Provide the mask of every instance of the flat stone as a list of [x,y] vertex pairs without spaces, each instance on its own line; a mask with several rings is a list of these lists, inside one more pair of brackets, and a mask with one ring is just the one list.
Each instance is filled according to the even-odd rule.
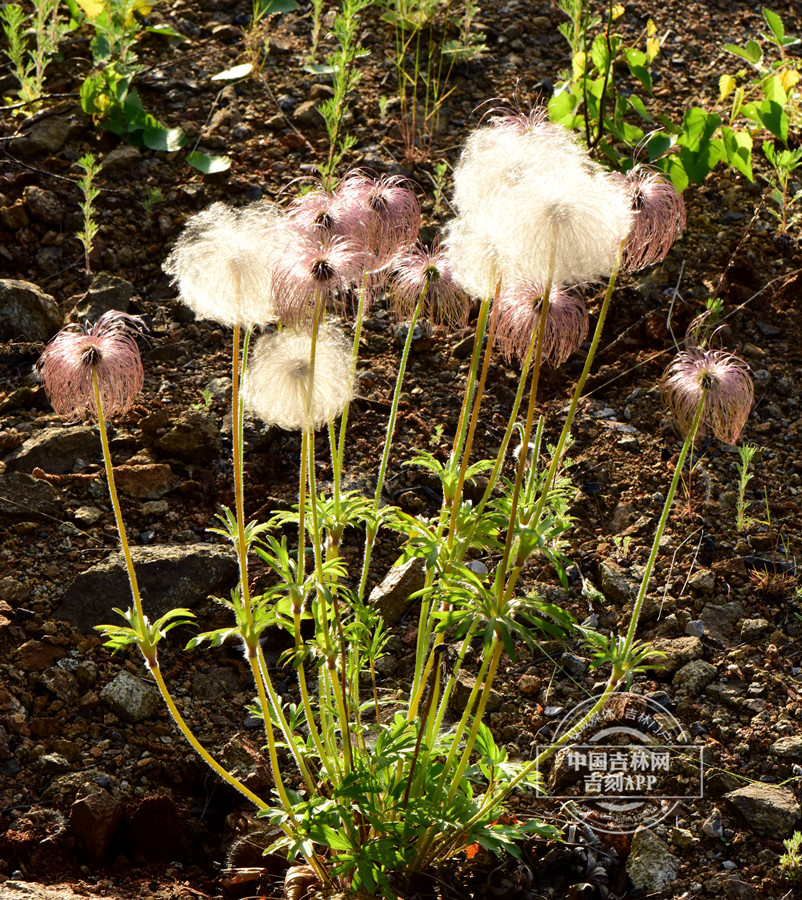
[[25,671],[43,671],[51,667],[57,660],[66,656],[66,651],[63,646],[55,644],[45,638],[44,640],[30,640],[19,647],[17,665]]
[[755,783],[726,794],[725,798],[731,806],[739,812],[749,826],[756,834],[774,839],[783,839],[791,836],[802,815],[802,809],[797,801],[793,792],[784,788],[777,788]]
[[43,291],[36,285],[25,281],[10,279],[0,279],[0,341],[47,342],[63,325],[63,317],[61,311],[53,297]]
[[[457,676],[449,702],[448,711],[454,716],[462,716],[475,684],[475,677],[462,670]],[[489,693],[485,712],[494,712],[500,709],[502,701],[501,695],[496,691],[492,689]]]
[[222,750],[222,761],[227,770],[241,781],[251,790],[258,794],[268,790],[273,784],[273,778],[268,761],[251,742],[239,735],[230,740]]
[[150,463],[139,465],[124,465],[113,468],[118,492],[135,498],[153,500],[159,499],[177,487],[179,482],[169,465],[165,463]]
[[759,617],[746,619],[742,622],[740,634],[742,639],[747,642],[753,641],[761,637],[771,630],[773,625],[764,618]]
[[707,637],[720,644],[728,646],[735,636],[737,622],[744,617],[745,613],[743,607],[739,601],[734,601],[718,605],[709,603],[705,605],[700,615],[700,620],[704,625]]
[[314,99],[299,104],[294,110],[292,114],[292,119],[295,124],[313,128],[322,128],[324,124],[324,120],[317,107],[317,103]]
[[123,720],[130,722],[140,722],[150,717],[161,707],[161,699],[159,691],[125,670],[121,670],[113,681],[104,686],[100,693],[100,698],[113,713]]
[[403,564],[392,568],[381,583],[372,590],[369,601],[382,617],[386,625],[391,626],[399,622],[413,602],[411,595],[423,588],[425,581],[425,563],[418,558],[413,558]]
[[[132,547],[132,555],[145,611],[152,621],[175,607],[192,608],[212,594],[226,594],[236,581],[238,569],[234,550],[224,546],[205,544],[188,544],[179,546]],[[77,576],[65,592],[63,605],[53,614],[55,618],[68,620],[80,631],[91,633],[97,624],[122,624],[122,620],[113,611],[114,607],[124,608],[130,604],[130,588],[122,554],[113,553],[103,561]]]
[[31,130],[14,140],[11,145],[15,152],[25,156],[56,153],[67,141],[81,133],[88,118],[84,116],[48,116],[33,124]]
[[659,638],[652,641],[652,648],[666,654],[665,658],[656,658],[655,663],[655,671],[658,676],[674,673],[682,666],[694,659],[700,658],[703,651],[701,640],[697,637],[687,636],[673,639]]
[[108,152],[103,158],[101,165],[102,171],[109,171],[116,168],[126,168],[142,161],[142,155],[138,148],[128,145],[123,144]]
[[717,672],[716,667],[701,659],[694,659],[684,665],[676,671],[672,682],[680,694],[687,696],[698,696],[716,678]]
[[633,600],[637,595],[639,583],[630,578],[627,572],[614,562],[606,559],[601,565],[600,570],[601,590],[607,600],[616,603],[625,603]]
[[89,782],[86,794],[71,806],[69,819],[70,829],[83,847],[94,859],[101,859],[108,849],[120,823],[123,811],[121,805],[107,791],[95,784]]
[[709,569],[698,569],[691,577],[688,582],[688,586],[704,596],[709,596],[713,594],[715,583],[715,573]]
[[769,753],[774,756],[802,763],[802,736],[787,736],[776,741],[769,749]]
[[64,209],[58,197],[52,192],[36,186],[27,186],[23,192],[23,201],[28,211],[35,217],[49,224],[57,224],[61,222],[64,216]]
[[175,425],[155,442],[158,449],[170,457],[190,465],[206,466],[219,457],[221,448],[221,435],[214,414],[207,410],[197,409],[189,409],[182,413]]
[[40,468],[45,472],[51,474],[63,474],[73,472],[78,462],[94,461],[101,456],[101,442],[97,431],[94,427],[86,425],[48,427],[36,432],[19,447],[5,458],[6,468],[9,472],[32,472],[34,468]]
[[215,701],[224,696],[229,696],[239,691],[241,687],[239,674],[230,665],[197,672],[193,675],[191,684],[192,694],[197,700],[206,701]]
[[81,322],[87,319],[94,324],[105,312],[113,311],[127,312],[129,308],[134,289],[129,282],[121,278],[104,273],[99,273],[93,280],[87,292],[74,306],[68,317],[71,322]]
[[680,861],[669,852],[668,845],[650,830],[645,828],[639,828],[633,836],[626,864],[626,870],[635,888],[642,888],[648,893],[661,894],[668,890],[677,877]]

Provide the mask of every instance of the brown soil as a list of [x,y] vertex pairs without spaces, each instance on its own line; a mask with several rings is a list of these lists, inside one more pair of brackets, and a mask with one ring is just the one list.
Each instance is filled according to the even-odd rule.
[[[757,832],[722,796],[749,781],[784,786],[799,797],[799,765],[768,750],[781,738],[802,737],[802,697],[795,553],[800,549],[802,462],[798,376],[801,356],[799,228],[779,236],[760,189],[719,168],[704,184],[687,190],[688,230],[659,268],[621,281],[575,430],[569,590],[563,590],[548,567],[531,563],[525,576],[582,621],[593,615],[603,630],[626,625],[630,600],[584,598],[581,578],[600,586],[602,569],[615,563],[624,575],[644,564],[680,445],[673,424],[661,410],[657,385],[678,338],[711,295],[725,300],[725,345],[748,360],[755,373],[756,402],[743,438],[759,447],[747,496],[752,522],[745,532],[735,531],[736,452],[713,441],[699,442],[690,498],[678,500],[653,580],[653,611],[641,628],[643,639],[686,637],[689,624],[702,618],[701,654],[716,669],[711,687],[687,694],[671,677],[638,676],[634,689],[660,698],[705,751],[708,773],[704,799],[684,803],[657,830],[680,862],[678,877],[659,897],[792,898],[794,887],[778,871],[783,835]],[[122,669],[144,674],[133,652],[112,657],[97,639],[53,617],[75,575],[106,557],[117,544],[98,455],[57,480],[62,512],[47,518],[17,516],[4,520],[0,564],[0,722],[8,738],[0,741],[0,881],[22,881],[117,899],[280,896],[283,868],[236,844],[253,823],[253,810],[215,779],[180,740],[164,710],[134,726],[119,720],[97,694]],[[230,375],[230,334],[187,313],[178,303],[161,263],[189,217],[217,199],[237,205],[262,197],[280,200],[326,156],[324,129],[292,117],[326,79],[302,71],[311,33],[309,4],[277,22],[261,76],[221,88],[209,77],[244,59],[240,30],[247,4],[171,1],[152,14],[190,38],[173,49],[151,34],[136,47],[148,69],[136,80],[145,108],[209,152],[231,155],[229,172],[203,177],[178,154],[131,151],[99,175],[99,233],[91,266],[133,284],[131,309],[151,326],[144,393],[136,408],[113,428],[114,463],[168,463],[175,486],[160,519],[144,511],[140,500],[124,497],[124,512],[134,543],[164,545],[217,540],[206,531],[221,504],[231,505],[230,414],[224,392],[208,406],[225,433],[221,453],[208,464],[183,463],[156,449],[147,418],[159,411],[166,427],[203,398],[210,381]],[[407,174],[418,185],[428,237],[449,215],[433,206],[435,164],[454,162],[483,102],[519,91],[525,103],[568,63],[556,5],[512,1],[483,8],[478,18],[490,50],[478,60],[454,68],[437,135],[410,161],[390,102],[383,116],[379,98],[395,94],[393,67],[386,60],[393,33],[374,8],[365,13],[362,40],[371,55],[361,61],[348,129],[358,139],[346,165]],[[89,33],[80,31],[51,70],[46,87],[58,95],[31,119],[6,115],[1,130],[0,207],[25,211],[0,223],[1,275],[36,283],[69,313],[89,286],[81,245],[77,159],[89,150],[101,159],[126,146],[81,115],[75,95],[90,62]],[[763,28],[759,3],[650,1],[625,9],[625,29],[634,37],[652,16],[665,43],[657,64],[657,99],[674,119],[694,103],[713,103],[726,58],[719,45],[755,36]],[[526,846],[523,869],[512,860],[463,862],[442,875],[446,896],[636,897],[623,869],[630,837],[602,837],[595,845],[574,832],[570,848]],[[550,732],[549,707],[568,708],[594,690],[599,673],[568,674],[564,651],[583,657],[579,641],[503,663],[496,686],[500,701],[488,722],[510,754],[526,757]],[[400,462],[422,447],[447,448],[456,420],[467,363],[452,353],[465,334],[436,328],[412,356],[395,444]],[[243,721],[251,687],[235,650],[183,653],[177,639],[163,653],[163,669],[207,746],[216,753],[237,733],[259,743]],[[367,323],[347,466],[355,487],[375,474],[400,348],[385,317]],[[0,348],[0,451],[8,455],[43,428],[59,424],[31,373],[42,347],[20,337]],[[250,515],[263,516],[295,499],[299,439],[283,433],[270,435],[247,456],[246,487]],[[124,815],[108,852],[94,860],[67,824],[76,794],[87,781],[109,789]],[[495,360],[477,450],[494,454],[517,383],[518,371]],[[558,372],[545,372],[539,388],[548,441],[553,441],[582,362],[581,353]],[[433,511],[437,492],[422,474],[397,464],[385,494],[411,512]],[[23,154],[9,138],[47,117],[75,121],[62,147]],[[62,656],[92,662],[97,671],[78,696],[60,694],[47,677]],[[220,698],[201,696],[193,679],[205,667],[228,672],[230,689]],[[556,804],[515,797],[516,812],[567,825]],[[404,684],[412,619],[398,626],[399,665],[383,686]],[[378,553],[373,570],[380,579],[396,558],[389,539]],[[773,3],[791,30],[801,11],[794,0]],[[101,510],[97,523],[75,527],[75,511],[89,505]],[[24,666],[18,648],[33,640],[45,657]],[[143,204],[147,187],[160,189],[165,199],[147,217]],[[211,602],[197,610],[203,623],[218,621]],[[320,443],[321,482],[332,475]],[[724,821],[719,837],[710,823],[717,807]]]

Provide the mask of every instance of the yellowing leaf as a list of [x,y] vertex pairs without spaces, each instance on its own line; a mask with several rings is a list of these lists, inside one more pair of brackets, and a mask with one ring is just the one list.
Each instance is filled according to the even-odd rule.
[[613,8],[612,13],[612,17],[614,21],[621,17],[625,11],[624,5],[616,4]]
[[722,74],[719,79],[719,95],[718,102],[720,103],[728,97],[736,87],[736,81],[734,77],[728,74]]
[[654,21],[650,18],[647,23],[647,37],[650,38],[655,37],[657,33],[657,29]]
[[93,20],[97,18],[105,9],[105,5],[103,0],[76,0],[77,4],[85,13],[88,19]]
[[796,70],[786,69],[780,76],[781,83],[784,90],[789,94],[792,89],[800,80],[800,73]]
[[580,79],[585,72],[587,63],[585,53],[580,51],[573,56],[572,64],[573,74],[573,78],[575,81]]
[[655,37],[649,37],[646,42],[647,54],[647,62],[651,62],[658,55],[660,48],[659,40]]

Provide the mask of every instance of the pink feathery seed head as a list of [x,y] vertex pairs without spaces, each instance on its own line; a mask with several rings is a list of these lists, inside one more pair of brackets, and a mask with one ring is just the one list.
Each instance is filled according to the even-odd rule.
[[673,244],[685,228],[686,220],[686,210],[682,196],[668,179],[660,172],[643,165],[636,165],[622,178],[629,195],[634,219],[624,252],[623,268],[628,271],[638,271],[664,259]]
[[399,256],[393,267],[389,282],[389,292],[395,317],[400,320],[409,320],[421,298],[423,317],[438,324],[445,324],[453,328],[463,326],[467,321],[470,305],[466,295],[453,279],[450,263],[440,242],[436,240],[429,249],[420,244]]
[[332,237],[345,237],[358,240],[364,240],[368,225],[369,216],[364,206],[358,203],[338,190],[333,191],[326,189],[321,185],[292,201],[287,207],[285,213],[292,226],[302,231],[306,231],[320,239]]
[[418,236],[421,214],[420,205],[414,193],[410,188],[408,180],[400,176],[382,176],[376,179],[356,169],[344,177],[336,191],[369,214],[366,241],[377,258],[378,266],[382,266],[399,252],[407,249],[413,245]]
[[96,373],[103,412],[106,417],[126,413],[143,387],[144,372],[135,336],[143,327],[140,318],[116,311],[108,311],[92,326],[70,325],[60,331],[48,344],[37,365],[37,369],[56,413],[62,417],[84,419],[97,417],[92,372]]
[[548,121],[548,113],[546,108],[542,106],[534,106],[527,112],[514,100],[510,106],[491,107],[485,114],[489,122],[494,128],[514,131],[519,134],[524,134],[545,125]]
[[[497,317],[496,339],[503,355],[509,360],[513,357],[524,360],[533,336],[539,325],[544,289],[539,285],[529,282],[514,282],[500,292],[495,305],[495,313]],[[562,365],[584,341],[588,334],[589,319],[586,307],[580,298],[566,290],[553,286],[550,293],[543,344],[543,358],[556,368]]]
[[341,237],[335,237],[318,240],[304,232],[295,231],[293,240],[287,243],[285,256],[277,263],[275,275],[275,302],[279,318],[284,324],[299,325],[308,323],[319,317],[326,303],[331,302],[339,307],[343,306],[344,293],[349,289],[359,285],[365,266],[365,252],[362,243]]
[[699,426],[700,436],[707,429],[717,438],[728,444],[736,443],[750,413],[754,398],[754,389],[748,365],[738,357],[721,350],[706,350],[694,347],[680,352],[666,370],[661,383],[661,392],[664,403],[674,417],[682,433],[688,433],[703,393],[707,391]]

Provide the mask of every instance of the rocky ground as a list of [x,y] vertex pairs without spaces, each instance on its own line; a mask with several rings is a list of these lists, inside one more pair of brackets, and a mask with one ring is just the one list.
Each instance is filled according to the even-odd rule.
[[[160,266],[188,217],[215,200],[281,199],[290,181],[311,171],[328,150],[316,107],[329,93],[327,78],[302,71],[311,33],[308,4],[276,23],[262,76],[222,88],[209,77],[243,59],[244,4],[174,0],[154,9],[149,22],[170,24],[188,39],[172,49],[151,35],[136,47],[147,68],[137,81],[145,107],[209,154],[228,153],[231,170],[206,177],[185,164],[186,151],[170,154],[136,149],[93,127],[74,99],[90,58],[87,32],[75,33],[46,83],[54,97],[33,117],[5,114],[0,139],[0,274],[0,304],[0,897],[56,900],[87,896],[173,898],[280,896],[283,866],[261,859],[250,807],[216,780],[183,744],[134,654],[111,656],[91,629],[128,602],[95,429],[57,420],[31,366],[61,324],[115,308],[143,316],[148,326],[145,391],[137,405],[112,427],[112,455],[144,595],[153,609],[191,606],[205,625],[220,615],[207,597],[231,589],[236,563],[208,529],[220,504],[230,504],[230,334],[182,309]],[[747,495],[749,525],[736,530],[737,452],[714,442],[700,444],[691,487],[676,504],[640,632],[668,655],[663,671],[637,679],[634,689],[669,708],[704,756],[704,798],[683,803],[648,835],[587,837],[572,829],[568,845],[524,847],[524,871],[513,860],[461,862],[442,876],[442,896],[791,898],[797,889],[778,869],[783,840],[801,826],[802,695],[796,563],[801,516],[799,231],[780,236],[758,187],[719,169],[702,186],[687,191],[688,229],[662,266],[621,282],[575,431],[569,591],[545,568],[533,563],[526,579],[578,617],[608,629],[625,624],[680,444],[659,402],[658,380],[689,320],[715,295],[724,300],[725,345],[748,360],[755,376],[756,402],[743,439],[759,446]],[[482,8],[477,17],[489,52],[454,69],[436,135],[411,160],[398,130],[393,68],[386,56],[393,34],[373,8],[364,17],[361,39],[372,54],[362,61],[347,128],[358,140],[345,162],[409,176],[419,186],[427,238],[448,218],[447,205],[433,203],[437,162],[453,163],[481,103],[492,97],[535,96],[568,62],[554,4],[511,1]],[[690,104],[715,101],[725,41],[744,41],[762,29],[759,4],[664,2],[627,6],[623,25],[635,36],[651,15],[665,44],[656,65],[657,101],[677,118]],[[164,674],[202,741],[258,791],[270,789],[254,723],[244,711],[252,687],[237,651],[183,653],[178,639],[163,653]],[[598,681],[577,641],[506,661],[500,672],[488,723],[510,754],[524,757]],[[465,331],[434,330],[415,343],[397,434],[400,460],[422,447],[447,447],[467,369]],[[354,487],[373,478],[401,346],[381,304],[365,328],[347,464]],[[263,517],[293,501],[299,438],[253,425],[248,432],[246,491],[250,516]],[[84,273],[76,160],[89,150],[102,161],[93,277]],[[494,362],[479,448],[494,453],[517,387],[517,370]],[[582,365],[582,351],[561,372],[545,372],[540,387],[547,439],[556,439],[560,414]],[[429,480],[399,465],[387,483],[387,497],[413,513],[432,510],[438,498]],[[382,677],[384,690],[404,686],[415,619],[401,615]],[[557,805],[520,795],[515,811],[568,825]],[[373,572],[379,581],[396,557],[391,545],[381,546]],[[784,0],[771,5],[791,26],[798,3]],[[165,200],[149,208],[146,189],[159,189]],[[321,444],[321,481],[330,476]],[[12,93],[13,79],[1,78],[2,94]],[[584,577],[599,593],[582,595]]]

